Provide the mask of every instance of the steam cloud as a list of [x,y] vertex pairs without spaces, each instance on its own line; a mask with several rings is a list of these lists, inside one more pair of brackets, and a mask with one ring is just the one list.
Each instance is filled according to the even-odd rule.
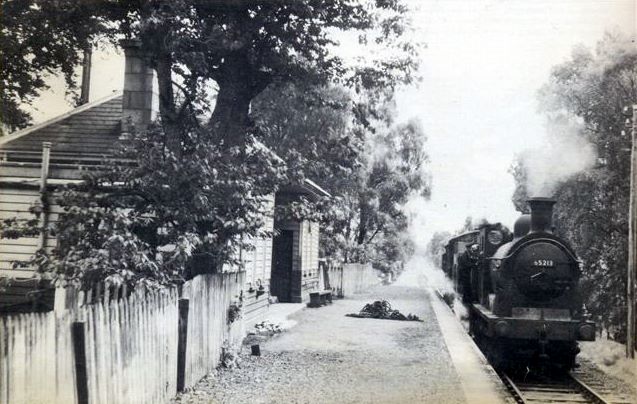
[[396,281],[396,285],[417,287],[424,288],[434,288],[439,290],[443,293],[453,293],[453,285],[441,269],[436,267],[429,257],[428,257],[421,251],[417,251],[406,264],[404,271]]
[[417,251],[411,259],[406,263],[405,270],[396,281],[394,285],[417,287],[425,289],[436,289],[444,294],[448,293],[454,295],[455,301],[453,310],[455,315],[462,320],[468,318],[468,313],[461,301],[461,297],[456,295],[451,280],[447,278],[442,269],[436,266],[428,256],[422,251]]
[[548,197],[552,196],[560,182],[564,181],[576,174],[590,168],[595,164],[596,154],[595,147],[581,135],[583,128],[578,124],[562,119],[549,122],[547,127],[548,135],[548,142],[541,147],[527,150],[520,155],[520,159],[526,170],[527,178],[526,184],[527,194],[532,197],[539,196]]

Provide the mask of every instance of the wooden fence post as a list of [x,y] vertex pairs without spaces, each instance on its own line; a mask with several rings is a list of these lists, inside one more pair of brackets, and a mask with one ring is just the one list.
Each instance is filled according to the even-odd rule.
[[182,392],[185,388],[186,355],[187,351],[187,337],[188,323],[189,303],[189,299],[181,298],[178,302],[178,326],[177,367],[177,391]]
[[85,322],[73,322],[71,326],[72,340],[75,361],[76,387],[78,404],[88,404],[88,383],[87,364],[85,340]]

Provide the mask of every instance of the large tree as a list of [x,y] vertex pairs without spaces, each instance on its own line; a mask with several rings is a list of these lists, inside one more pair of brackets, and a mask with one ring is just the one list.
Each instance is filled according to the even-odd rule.
[[[63,67],[67,76],[71,76],[72,66],[78,62],[77,49],[99,35],[116,43],[122,36],[140,38],[158,74],[162,121],[169,145],[176,152],[185,133],[178,121],[188,112],[213,109],[208,121],[217,141],[229,146],[242,145],[251,123],[249,116],[250,101],[273,82],[299,81],[325,84],[331,81],[341,81],[359,89],[382,88],[391,89],[400,82],[411,82],[416,65],[415,48],[405,37],[408,30],[407,8],[398,0],[323,1],[319,0],[285,1],[257,0],[138,0],[134,1],[96,0],[72,8],[71,2],[52,0],[8,0],[3,3],[3,15],[9,24],[3,24],[3,32],[22,27],[18,34],[2,35],[16,43],[3,44],[3,52],[10,52],[11,48],[20,49],[17,53],[8,55],[24,75],[39,75],[41,68]],[[373,58],[364,63],[346,63],[331,50],[339,45],[335,38],[339,35],[358,39],[360,46],[370,45],[374,50],[391,49],[390,56]],[[43,46],[48,43],[55,47],[54,62],[51,66],[48,58],[41,58]],[[44,84],[39,78],[20,88],[29,94],[42,88]],[[212,103],[208,102],[211,87],[216,95]],[[10,76],[6,89],[16,84]],[[44,32],[37,28],[39,22],[44,23]],[[33,47],[23,47],[30,42],[36,42]]]
[[3,0],[0,5],[0,123],[12,130],[23,127],[30,123],[31,117],[24,107],[47,88],[47,78],[53,75],[62,74],[70,91],[76,88],[75,68],[81,61],[81,52],[90,45],[90,39],[107,29],[93,12],[92,5],[87,1],[65,0]]
[[[553,69],[549,81],[540,92],[540,100],[545,112],[550,119],[573,119],[584,123],[584,127],[578,135],[595,147],[600,163],[595,167],[580,172],[558,184],[554,195],[558,201],[555,210],[556,225],[559,232],[572,242],[578,254],[583,260],[584,286],[587,292],[587,306],[607,327],[611,325],[621,327],[625,314],[625,279],[627,259],[628,207],[630,164],[630,137],[623,133],[625,118],[622,113],[623,108],[632,104],[637,98],[637,52],[630,40],[619,35],[606,34],[593,51],[579,47],[574,50],[571,59]],[[514,201],[520,210],[524,209],[529,173],[523,161],[517,161],[512,170],[517,184]]]
[[[398,0],[323,1],[159,0],[116,1],[94,0],[81,18],[96,19],[104,29],[88,35],[91,39],[100,35],[116,43],[121,37],[138,38],[158,76],[160,99],[160,121],[146,133],[136,133],[120,157],[134,160],[130,166],[113,167],[90,178],[80,189],[68,191],[60,202],[69,209],[57,232],[63,240],[55,257],[38,256],[40,267],[64,279],[87,281],[106,279],[118,282],[168,282],[181,277],[199,261],[207,268],[218,269],[227,263],[233,264],[237,249],[246,246],[245,238],[258,236],[265,200],[279,185],[303,174],[297,168],[306,166],[305,160],[321,161],[307,152],[307,145],[320,144],[322,139],[307,137],[308,143],[291,143],[289,152],[282,153],[289,170],[257,140],[275,145],[276,131],[254,124],[249,107],[256,96],[273,84],[300,83],[314,89],[337,81],[354,92],[365,93],[370,102],[356,114],[370,121],[374,105],[391,96],[395,86],[412,81],[415,67],[415,48],[406,40],[407,10]],[[353,171],[359,164],[339,163],[337,159],[353,152],[365,138],[361,134],[329,140],[320,147],[332,153],[325,169],[314,169],[331,172],[334,179],[339,169]],[[374,55],[385,55],[379,50],[391,48],[388,58],[375,57],[363,62],[346,61],[337,56],[337,36],[355,38],[379,51]],[[392,142],[392,156],[417,156],[411,152],[415,138]],[[392,167],[376,164],[377,184],[385,178],[400,184],[402,180]],[[374,232],[381,220],[371,219],[366,231]],[[383,197],[389,210],[395,208],[386,190]],[[12,227],[2,231],[15,237]],[[52,8],[48,13],[66,12]],[[399,128],[390,132],[399,137]]]

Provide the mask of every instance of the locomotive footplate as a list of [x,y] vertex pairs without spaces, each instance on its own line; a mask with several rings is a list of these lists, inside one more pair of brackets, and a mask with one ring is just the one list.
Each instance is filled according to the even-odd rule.
[[567,317],[561,318],[549,309],[525,309],[525,313],[517,313],[524,315],[507,317],[496,316],[485,307],[479,304],[472,304],[472,313],[477,316],[475,325],[480,333],[488,337],[499,337],[521,339],[536,339],[543,336],[546,340],[565,341],[593,341],[595,337],[595,323],[590,321],[581,321]]

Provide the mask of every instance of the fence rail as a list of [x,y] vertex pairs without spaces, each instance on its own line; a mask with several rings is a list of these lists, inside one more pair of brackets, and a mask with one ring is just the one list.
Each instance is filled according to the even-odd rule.
[[[184,298],[180,299],[176,289],[150,292],[137,291],[122,299],[104,300],[88,305],[77,306],[58,312],[22,314],[0,318],[0,403],[115,403],[168,402],[177,392],[177,381],[181,376],[185,387],[193,385],[219,364],[223,342],[234,343],[240,340],[242,333],[241,321],[229,326],[227,316],[230,303],[238,300],[245,274],[241,273],[202,275],[184,284]],[[190,309],[180,330],[180,302],[190,299]],[[181,352],[184,374],[178,375]],[[180,349],[179,343],[190,342]]]

